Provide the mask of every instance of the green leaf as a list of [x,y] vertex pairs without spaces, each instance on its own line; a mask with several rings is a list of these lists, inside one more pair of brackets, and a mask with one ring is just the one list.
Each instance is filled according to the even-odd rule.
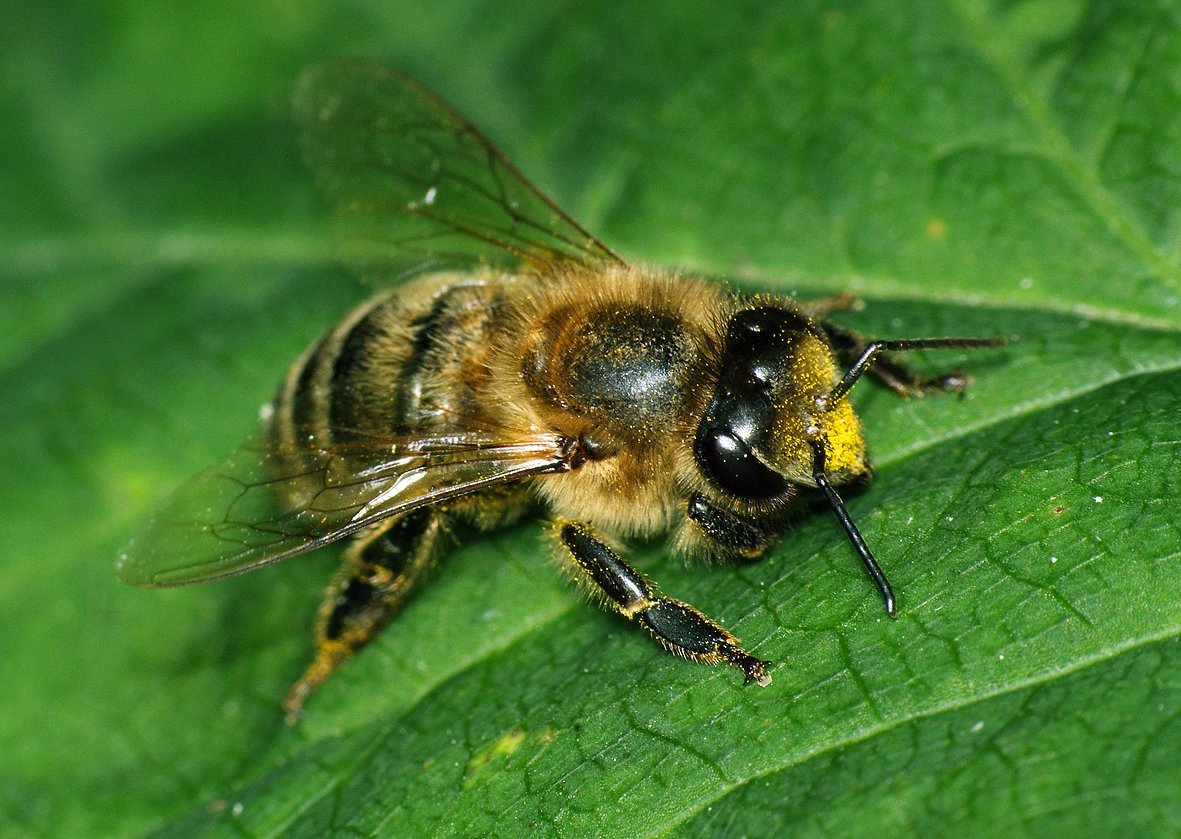
[[[1181,644],[1181,469],[1177,418],[1181,381],[1181,1],[711,3],[450,4],[308,3],[277,6],[25,3],[7,5],[0,30],[0,474],[5,475],[0,650],[0,834],[21,836],[622,835],[1157,835],[1181,832]],[[485,129],[516,164],[607,243],[632,259],[727,276],[744,286],[813,296],[852,289],[867,305],[839,320],[872,336],[1019,335],[1000,352],[925,354],[924,370],[963,365],[976,380],[966,397],[903,401],[868,383],[854,391],[878,475],[848,506],[900,593],[900,617],[892,622],[828,511],[804,516],[765,562],[733,568],[682,568],[658,541],[628,554],[671,594],[696,604],[777,665],[769,688],[743,688],[735,672],[671,659],[625,621],[582,604],[550,566],[537,520],[463,543],[394,625],[315,696],[300,727],[286,727],[277,703],[310,656],[310,619],[339,555],[332,550],[216,585],[148,593],[117,583],[114,552],[170,489],[244,439],[290,360],[368,291],[330,260],[325,222],[297,154],[288,114],[290,91],[302,66],[342,53],[379,58],[417,75]]]

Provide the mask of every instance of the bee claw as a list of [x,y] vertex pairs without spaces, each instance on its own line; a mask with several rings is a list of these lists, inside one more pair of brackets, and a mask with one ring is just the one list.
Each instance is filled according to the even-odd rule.
[[744,660],[738,663],[745,673],[744,686],[754,682],[761,687],[766,687],[771,683],[772,677],[767,671],[768,667],[772,666],[772,661],[760,660],[746,655]]

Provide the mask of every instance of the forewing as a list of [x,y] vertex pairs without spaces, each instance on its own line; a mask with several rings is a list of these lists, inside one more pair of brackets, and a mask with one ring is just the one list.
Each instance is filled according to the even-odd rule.
[[367,276],[393,278],[411,268],[426,264],[471,266],[477,264],[514,265],[522,261],[541,267],[569,262],[595,265],[620,259],[530,184],[475,127],[424,87],[399,72],[374,63],[357,60],[335,60],[307,69],[298,84],[295,105],[307,160],[333,207],[342,258]]
[[182,487],[120,553],[116,570],[123,581],[145,587],[177,586],[222,578],[305,553],[388,518],[490,487],[569,469],[570,447],[559,435],[516,435],[511,440],[481,431],[426,438],[404,438],[349,444],[329,449],[305,448],[298,451],[278,451],[258,443],[247,444],[217,466],[201,474]]

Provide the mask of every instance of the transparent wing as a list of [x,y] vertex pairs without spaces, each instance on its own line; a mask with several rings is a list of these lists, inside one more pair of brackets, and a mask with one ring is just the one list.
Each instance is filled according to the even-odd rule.
[[541,267],[567,262],[598,264],[620,261],[618,257],[530,184],[474,126],[420,84],[398,72],[374,63],[357,60],[336,60],[307,69],[298,84],[295,102],[306,158],[334,209],[341,257],[366,276],[394,277],[409,268],[426,264],[453,265],[530,263]]
[[514,434],[511,442],[488,432],[465,432],[429,438],[401,438],[345,444],[328,450],[311,447],[282,452],[263,444],[248,443],[226,460],[185,484],[120,553],[116,570],[123,581],[145,587],[175,586],[207,581],[238,574],[315,549],[392,516],[494,486],[569,469],[573,447],[560,435]]

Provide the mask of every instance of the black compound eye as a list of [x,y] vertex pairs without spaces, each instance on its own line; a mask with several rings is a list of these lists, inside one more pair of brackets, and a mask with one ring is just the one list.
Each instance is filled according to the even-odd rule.
[[809,321],[799,313],[778,307],[759,307],[741,311],[732,317],[729,324],[728,338],[732,346],[744,345],[754,347],[782,341],[785,336],[793,332],[805,331],[809,329]]
[[755,501],[775,498],[791,490],[788,482],[755,456],[752,446],[766,439],[775,419],[776,409],[772,391],[776,382],[790,378],[797,339],[812,329],[809,320],[797,312],[775,306],[759,306],[738,312],[729,320],[725,349],[714,394],[701,421],[695,441],[695,456],[699,468],[716,487],[738,498]]
[[787,491],[788,485],[784,478],[760,462],[745,442],[726,430],[703,428],[697,437],[696,446],[697,459],[709,478],[720,488],[738,497],[753,500],[764,500],[778,496]]

